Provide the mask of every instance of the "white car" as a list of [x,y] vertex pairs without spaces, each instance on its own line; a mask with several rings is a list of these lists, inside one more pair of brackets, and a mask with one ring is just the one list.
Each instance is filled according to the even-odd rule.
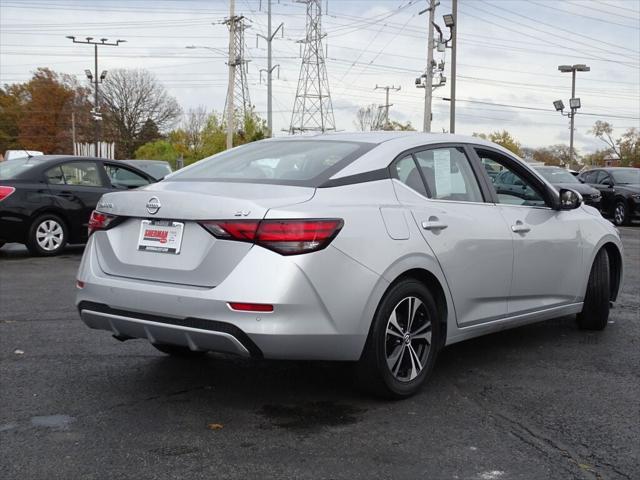
[[[214,351],[265,358],[357,361],[363,383],[382,394],[397,397],[412,395],[429,376],[440,348],[466,339],[559,316],[576,314],[580,328],[603,329],[607,324],[610,303],[616,299],[623,278],[622,246],[616,229],[572,190],[555,190],[545,179],[508,151],[482,139],[454,135],[386,132],[279,138],[249,144],[218,154],[175,173],[163,181],[136,190],[105,194],[91,218],[89,241],[78,273],[77,305],[82,319],[89,327],[110,331],[117,339],[145,338],[165,354],[194,355]],[[487,170],[512,172],[523,191],[495,187]]]

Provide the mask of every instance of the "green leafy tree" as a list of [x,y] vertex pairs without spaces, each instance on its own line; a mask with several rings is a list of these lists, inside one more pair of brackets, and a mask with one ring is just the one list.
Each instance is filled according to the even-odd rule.
[[514,138],[508,131],[504,130],[502,131],[498,131],[492,132],[488,134],[480,133],[473,133],[473,136],[487,140],[488,140],[504,147],[517,155],[522,155],[522,148],[521,143]]

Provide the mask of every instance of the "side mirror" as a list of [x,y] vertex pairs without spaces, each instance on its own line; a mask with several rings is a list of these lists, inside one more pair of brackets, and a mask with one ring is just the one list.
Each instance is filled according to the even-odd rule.
[[560,202],[560,210],[570,210],[577,209],[583,203],[583,199],[581,194],[571,189],[563,189],[565,188],[559,190]]
[[613,181],[609,179],[605,181],[605,185],[609,186],[607,187],[609,188],[613,188],[614,186]]

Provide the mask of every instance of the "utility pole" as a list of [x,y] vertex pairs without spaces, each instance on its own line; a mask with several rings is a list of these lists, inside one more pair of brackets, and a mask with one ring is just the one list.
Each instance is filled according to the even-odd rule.
[[322,44],[322,40],[325,36],[322,32],[321,26],[322,8],[322,0],[298,0],[298,3],[306,3],[306,32],[305,39],[298,42],[304,44],[304,48],[299,79],[295,98],[289,130],[292,134],[300,132],[315,131],[323,132],[335,129],[335,122]]
[[438,2],[435,0],[429,0],[428,38],[427,49],[427,65],[425,75],[426,73],[424,113],[423,132],[431,132],[432,93],[434,55],[433,48],[435,10]]
[[[452,0],[452,16],[453,23],[450,28],[451,30],[451,47],[452,51],[451,56],[451,88],[450,95],[451,99],[450,104],[450,126],[449,131],[451,134],[455,133],[456,85],[456,72],[457,50],[457,0]],[[445,23],[446,25],[446,18]]]
[[72,154],[76,156],[76,133],[75,116],[75,112],[72,111],[71,117],[72,127]]
[[118,39],[115,43],[109,43],[107,38],[101,38],[100,41],[93,41],[93,37],[86,37],[85,40],[76,40],[76,36],[67,36],[66,38],[71,39],[73,43],[94,45],[94,74],[89,70],[85,70],[88,79],[94,83],[94,109],[92,112],[95,123],[94,146],[94,156],[99,156],[100,132],[100,121],[102,120],[102,116],[99,110],[99,85],[106,78],[107,72],[105,69],[99,76],[98,71],[98,46],[119,46],[120,43],[124,43],[127,41]]
[[273,33],[272,30],[272,15],[271,17],[272,0],[268,0],[267,36],[257,34],[257,37],[263,38],[267,43],[267,69],[261,69],[259,73],[266,72],[267,78],[267,118],[268,136],[273,137],[272,102],[272,74],[275,68],[279,69],[279,65],[272,65],[272,42],[278,31],[282,30],[282,35],[283,35],[284,25],[282,22]]
[[395,85],[389,86],[379,86],[376,84],[375,90],[381,89],[385,90],[386,94],[385,99],[386,97],[385,104],[378,108],[385,108],[385,121],[383,129],[388,127],[389,123],[389,107],[393,105],[389,103],[389,90],[400,91],[402,86],[395,87]]
[[[576,64],[574,65],[562,65],[558,66],[558,70],[563,73],[572,73],[572,93],[569,103],[570,111],[567,115],[570,120],[570,127],[569,166],[572,164],[575,158],[574,145],[574,122],[577,111],[581,106],[580,98],[575,98],[575,92],[576,72],[586,72],[590,71],[590,67],[584,64]],[[553,102],[555,109],[564,115],[564,105],[561,99]]]
[[229,69],[227,97],[226,101],[227,127],[226,148],[229,149],[233,147],[234,115],[234,96],[235,74],[236,61],[235,60],[236,55],[235,50],[235,0],[230,0],[230,16],[228,21],[229,29],[229,52],[228,65]]

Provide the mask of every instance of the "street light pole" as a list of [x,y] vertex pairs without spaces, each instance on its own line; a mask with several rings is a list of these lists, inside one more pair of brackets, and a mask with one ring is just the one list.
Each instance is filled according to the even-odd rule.
[[457,50],[457,0],[452,0],[452,8],[453,24],[451,27],[451,47],[452,51],[451,62],[451,86],[450,99],[451,97],[450,106],[450,128],[449,130],[451,134],[455,133],[456,84],[456,72]]
[[424,109],[423,132],[431,132],[432,91],[433,75],[433,58],[434,54],[433,50],[434,24],[436,0],[429,0],[428,38],[427,49],[427,62],[425,82],[425,98]]
[[[590,67],[584,64],[575,64],[573,65],[562,65],[558,66],[558,70],[563,73],[572,73],[572,91],[570,101],[570,113],[568,113],[570,120],[570,135],[569,158],[569,166],[573,163],[575,157],[574,146],[574,134],[575,116],[578,110],[581,106],[580,98],[576,98],[575,94],[576,72],[586,72],[590,71]],[[553,103],[559,105],[563,102],[557,103],[557,101]],[[556,106],[556,110],[563,111]]]
[[75,36],[67,36],[66,38],[71,39],[73,43],[82,44],[94,45],[94,70],[93,75],[89,70],[85,70],[88,79],[94,83],[94,104],[93,117],[95,122],[94,141],[94,155],[99,157],[100,131],[100,122],[102,119],[99,110],[99,85],[106,77],[106,70],[99,74],[98,67],[98,46],[119,46],[120,42],[125,44],[126,40],[117,39],[115,43],[109,42],[107,38],[101,38],[100,41],[93,41],[93,37],[88,37],[84,40],[77,40]]

